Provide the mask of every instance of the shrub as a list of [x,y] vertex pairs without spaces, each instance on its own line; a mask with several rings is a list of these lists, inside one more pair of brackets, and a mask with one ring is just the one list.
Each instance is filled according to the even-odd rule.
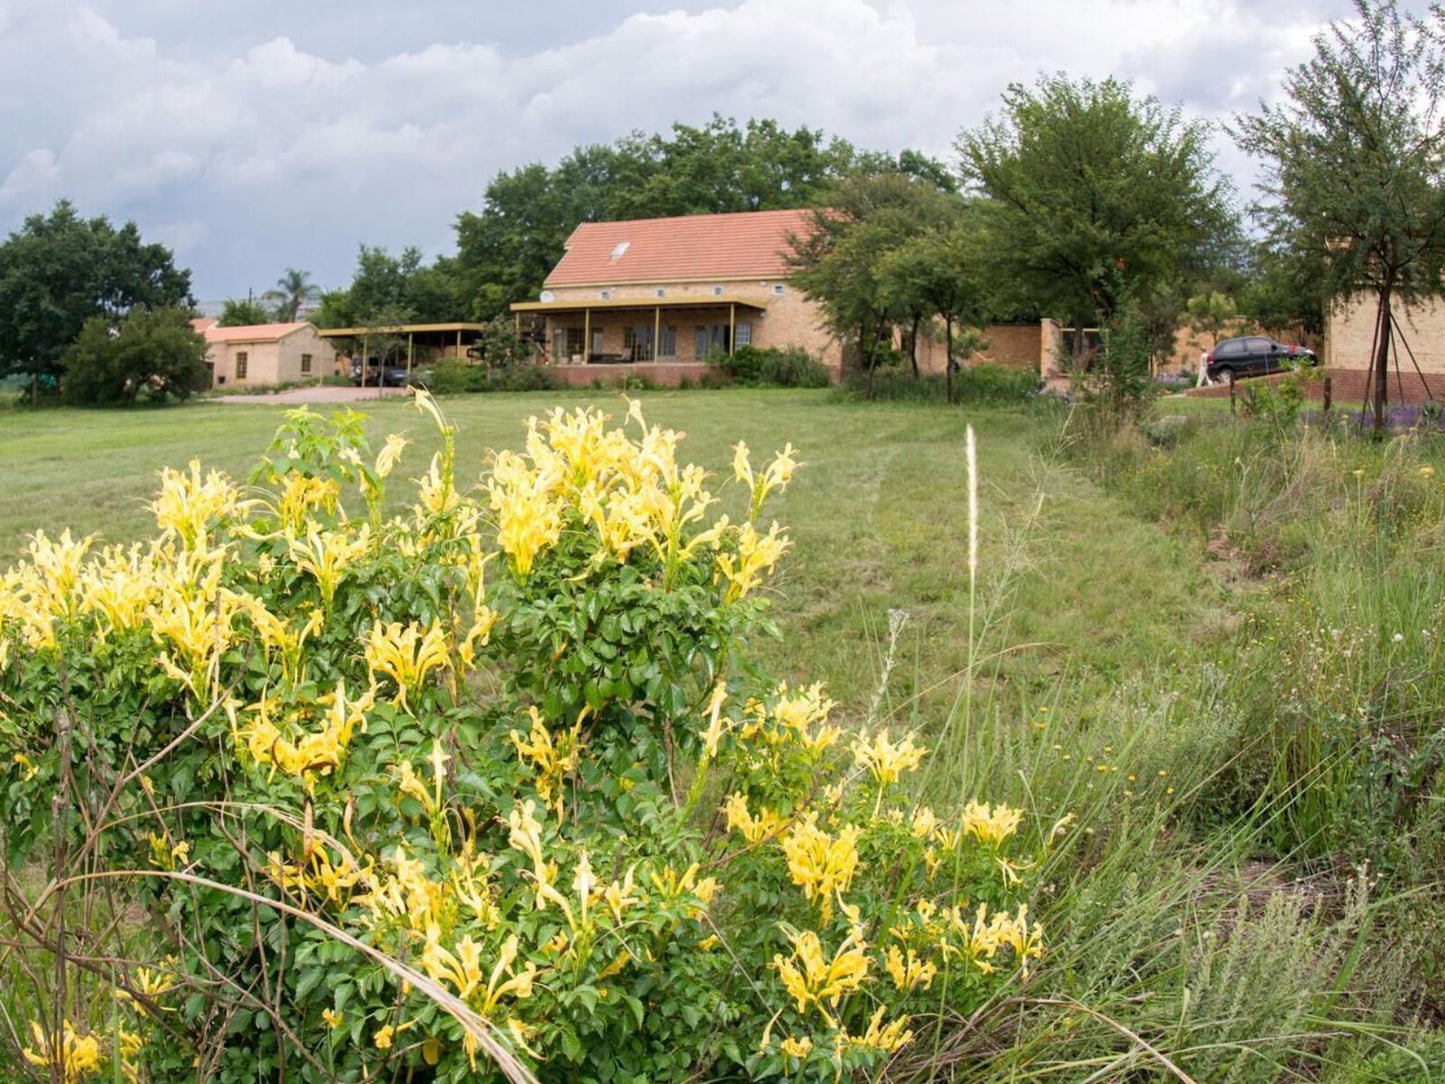
[[[976,403],[1018,404],[1033,399],[1038,392],[1039,378],[1033,370],[983,363],[960,369],[954,376],[955,401],[961,403]],[[877,370],[873,376],[871,396],[874,400],[945,402],[945,384],[942,376],[930,374],[917,377],[899,367]],[[852,374],[846,385],[849,395],[869,397],[866,374]]]
[[731,354],[718,352],[708,356],[708,364],[736,384],[744,386],[818,388],[831,386],[830,369],[801,347],[775,348],[759,348],[748,345],[739,347]]
[[438,394],[504,391],[536,391],[555,390],[559,385],[555,377],[544,367],[531,364],[520,364],[505,366],[489,366],[449,359],[438,362],[433,371],[432,388]]
[[[373,456],[357,416],[292,411],[246,489],[198,465],[163,472],[153,540],[127,548],[39,534],[0,592],[0,747],[11,776],[1,795],[11,932],[51,975],[57,937],[82,961],[105,958],[105,968],[62,967],[65,984],[21,1014],[27,1059],[77,1081],[115,1068],[135,1080],[272,1080],[470,1080],[485,1061],[513,1080],[675,1080],[734,1075],[824,1080],[876,1072],[918,1033],[982,1007],[1043,952],[1042,932],[1019,901],[1024,875],[1056,833],[1004,806],[971,804],[947,821],[906,799],[902,784],[926,750],[871,718],[845,729],[822,687],[775,684],[748,661],[749,634],[767,625],[761,589],[792,543],[762,512],[798,466],[790,445],[757,470],[745,445],[736,447],[734,515],[717,517],[704,470],[676,459],[680,433],[645,424],[635,403],[625,430],[587,409],[529,422],[525,454],[497,452],[474,499],[456,485],[452,430],[422,392],[444,438],[404,516],[384,521],[380,508],[407,441],[394,436]],[[69,910],[119,917],[78,933],[55,918]],[[28,900],[14,870],[44,871]]]

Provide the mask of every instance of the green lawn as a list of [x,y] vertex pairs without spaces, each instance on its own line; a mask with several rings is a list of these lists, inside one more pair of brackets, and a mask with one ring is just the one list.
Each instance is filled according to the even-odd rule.
[[[912,614],[893,688],[897,700],[926,727],[945,714],[967,656],[967,506],[963,449],[965,425],[977,427],[984,544],[978,591],[985,600],[1011,590],[1010,621],[984,643],[989,652],[1009,647],[991,680],[1026,699],[1043,697],[1060,673],[1108,676],[1184,652],[1217,603],[1216,590],[1176,539],[1123,513],[1116,502],[1058,462],[1051,448],[1058,418],[1050,414],[996,407],[947,411],[925,406],[847,403],[826,392],[734,391],[643,394],[648,418],[684,430],[686,456],[723,475],[730,470],[732,444],[741,440],[762,455],[791,440],[807,465],[773,513],[791,529],[796,545],[777,584],[776,615],[784,637],[768,653],[795,679],[825,680],[841,702],[856,707],[870,696],[890,607]],[[134,539],[148,530],[147,502],[158,470],[194,459],[242,477],[282,419],[276,407],[203,404],[165,410],[121,412],[54,410],[0,414],[0,455],[8,482],[0,497],[0,555],[16,557],[34,530],[96,532],[111,542]],[[449,398],[443,408],[459,428],[459,476],[477,478],[489,449],[520,445],[526,418],[559,402],[555,394]],[[402,467],[419,472],[436,444],[432,425],[405,402],[365,403],[373,438],[404,431],[417,439]],[[617,396],[599,396],[592,400],[621,417],[627,405]]]

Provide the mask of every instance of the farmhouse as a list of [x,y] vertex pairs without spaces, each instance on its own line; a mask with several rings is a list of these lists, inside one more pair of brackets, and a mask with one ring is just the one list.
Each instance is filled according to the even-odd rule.
[[[538,326],[547,355],[562,376],[580,383],[645,365],[651,378],[669,384],[700,372],[709,354],[744,347],[803,347],[837,372],[842,364],[841,346],[826,330],[817,307],[789,284],[786,256],[792,236],[809,230],[810,211],[782,210],[580,224],[569,237],[564,256],[548,276],[540,300],[512,305],[520,321],[531,320]],[[574,378],[566,369],[578,366]]]
[[303,322],[221,327],[212,319],[199,319],[191,323],[204,337],[208,346],[206,361],[212,387],[243,385],[266,386],[309,380],[318,380],[334,371],[336,350],[319,336],[313,325]]

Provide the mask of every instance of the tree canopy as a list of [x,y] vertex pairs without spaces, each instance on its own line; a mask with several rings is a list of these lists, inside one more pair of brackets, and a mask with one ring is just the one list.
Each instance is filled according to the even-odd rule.
[[223,305],[222,312],[217,321],[217,326],[225,327],[250,326],[272,322],[276,317],[276,313],[260,301],[250,298],[243,299],[226,299]]
[[159,401],[171,398],[185,399],[194,390],[204,385],[207,347],[204,338],[191,327],[189,310],[168,307],[154,310],[138,305],[122,320],[99,314],[86,321],[75,341],[65,349],[61,392],[67,401],[81,405],[128,404],[142,398]]
[[264,299],[274,307],[275,319],[280,322],[295,322],[302,306],[320,297],[320,290],[311,280],[308,272],[288,267],[277,282],[276,286],[264,294]]
[[978,249],[996,293],[995,305],[1004,312],[1052,315],[1077,327],[1110,321],[1128,295],[1151,296],[1158,286],[1204,272],[1236,228],[1229,206],[1227,185],[1215,172],[1204,123],[1183,121],[1178,109],[1165,108],[1151,97],[1136,98],[1129,83],[1113,79],[1072,81],[1062,74],[1044,77],[1034,89],[1015,83],[1004,92],[1002,112],[957,139],[962,173],[969,188],[983,198],[979,216],[988,241]]
[[356,268],[351,284],[347,288],[322,293],[320,307],[308,318],[320,327],[358,327],[379,324],[384,315],[386,323],[445,322],[457,320],[464,308],[458,297],[454,266],[444,259],[427,266],[419,249],[410,246],[394,256],[384,248],[362,245],[359,250]]
[[144,243],[133,221],[117,228],[105,217],[83,219],[69,201],[61,200],[48,215],[33,214],[0,245],[0,375],[27,373],[40,378],[58,379],[62,371],[64,353],[90,319],[103,316],[114,323],[136,306],[190,308],[190,272],[175,266],[171,251],[162,245]]
[[1376,426],[1383,426],[1391,339],[1391,306],[1441,294],[1445,257],[1445,130],[1440,119],[1445,100],[1445,11],[1433,5],[1426,17],[1400,11],[1395,1],[1356,0],[1356,18],[1336,22],[1314,40],[1315,56],[1284,76],[1282,101],[1236,120],[1235,135],[1240,147],[1264,163],[1263,199],[1252,209],[1275,245],[1314,271],[1331,304],[1342,304],[1363,289],[1376,295],[1377,332],[1371,358]]

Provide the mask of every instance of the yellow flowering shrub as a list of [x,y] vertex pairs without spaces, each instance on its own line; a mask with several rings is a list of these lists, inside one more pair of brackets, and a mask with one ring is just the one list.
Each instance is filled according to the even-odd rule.
[[32,1041],[18,1054],[69,1082],[100,1078],[119,1060],[129,1081],[273,1079],[458,1081],[499,1076],[567,1081],[871,1077],[943,1013],[970,1013],[1006,983],[1022,981],[1045,945],[1021,895],[1038,840],[1015,809],[972,802],[954,817],[917,805],[907,785],[928,754],[917,735],[843,725],[822,686],[771,684],[747,663],[748,635],[766,619],[762,587],[791,546],[783,528],[760,517],[799,467],[791,444],[756,470],[743,444],[724,482],[677,458],[682,434],[648,423],[635,403],[620,427],[598,410],[557,411],[529,422],[522,451],[495,453],[475,485],[458,484],[453,430],[424,393],[418,403],[442,431],[443,448],[415,478],[415,500],[402,516],[384,516],[385,490],[405,468],[406,439],[394,435],[374,457],[356,416],[292,412],[245,490],[219,473],[163,471],[155,538],[129,549],[37,534],[27,560],[0,579],[0,760],[11,774],[3,796],[10,865],[46,864],[50,889],[118,878],[148,915],[153,953],[86,944],[86,954],[118,961],[104,980],[113,1008],[85,1020],[25,1021]]

